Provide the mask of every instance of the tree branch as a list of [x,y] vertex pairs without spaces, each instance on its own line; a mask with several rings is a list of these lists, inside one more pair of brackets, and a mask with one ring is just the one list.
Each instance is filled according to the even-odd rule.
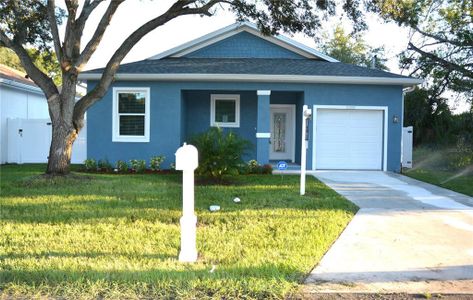
[[[86,0],[84,3],[81,13],[76,21],[76,23],[81,34],[82,34],[83,29],[89,17],[99,4],[100,4],[105,0],[96,0],[92,2],[90,0]],[[111,2],[116,2],[114,1],[113,1]]]
[[448,69],[457,71],[461,73],[470,78],[473,78],[473,72],[460,65],[450,62],[435,55],[431,53],[424,51],[417,47],[411,42],[408,43],[408,48],[420,54],[425,57],[426,57]]
[[78,0],[69,0],[65,2],[67,7],[68,15],[66,25],[64,41],[63,49],[64,53],[64,65],[65,63],[64,69],[67,70],[70,68],[70,60],[73,55],[74,49],[81,45],[75,43],[77,38],[76,35],[76,17],[78,5]]
[[48,16],[52,35],[54,44],[54,46],[57,58],[60,64],[62,63],[62,58],[63,56],[61,44],[58,29],[57,22],[55,12],[55,0],[48,0]]
[[189,0],[178,0],[163,14],[149,21],[137,29],[129,36],[125,40],[110,59],[105,68],[98,84],[88,93],[77,102],[74,108],[73,122],[75,127],[80,129],[83,125],[83,116],[86,110],[92,105],[105,95],[106,92],[112,82],[122,60],[139,40],[151,31],[160,26],[179,16],[193,14],[201,14],[210,15],[209,11],[216,3],[227,3],[231,4],[231,2],[227,0],[211,0],[202,6],[193,8],[187,7],[191,3],[195,3],[195,1]]
[[[94,34],[80,55],[75,64],[77,69],[80,70],[85,66],[90,59],[93,54],[96,50],[100,43],[106,30],[109,25],[112,18],[118,7],[125,0],[118,0],[114,1],[111,1],[106,11],[102,17],[100,21]],[[93,3],[97,3],[97,1]]]
[[52,79],[45,74],[35,65],[30,57],[27,52],[22,45],[16,43],[9,39],[3,30],[0,30],[0,41],[7,47],[13,50],[19,58],[28,75],[43,91],[48,99],[49,99],[53,96],[58,94],[58,91]]
[[423,35],[434,39],[444,43],[448,43],[456,46],[463,47],[468,46],[458,41],[450,40],[444,37],[430,33],[426,32],[422,30],[418,27],[417,26],[413,28],[418,32]]

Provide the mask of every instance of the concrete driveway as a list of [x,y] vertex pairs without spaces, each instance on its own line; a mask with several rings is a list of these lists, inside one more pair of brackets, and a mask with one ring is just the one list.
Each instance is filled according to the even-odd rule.
[[409,178],[398,174],[370,171],[318,171],[313,173],[317,178],[360,207],[359,212],[309,276],[306,281],[305,293],[334,292],[372,292],[376,293],[395,292],[418,293],[473,293],[473,198]]

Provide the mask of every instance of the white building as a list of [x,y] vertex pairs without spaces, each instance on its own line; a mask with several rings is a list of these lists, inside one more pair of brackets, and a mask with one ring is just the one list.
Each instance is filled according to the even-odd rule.
[[[0,64],[0,163],[45,163],[47,161],[51,139],[51,129],[47,101],[41,89],[31,80],[26,78],[26,74],[4,65]],[[86,157],[86,144],[85,129],[79,137],[74,144],[72,163],[81,163]]]

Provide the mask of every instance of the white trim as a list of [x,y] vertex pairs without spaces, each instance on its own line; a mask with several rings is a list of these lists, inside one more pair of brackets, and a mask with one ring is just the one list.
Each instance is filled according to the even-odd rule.
[[0,85],[3,85],[18,89],[25,91],[43,95],[45,94],[43,92],[39,87],[26,84],[13,80],[6,79],[4,78],[0,78]]
[[257,90],[257,95],[260,96],[270,96],[271,94],[271,90]]
[[313,118],[312,149],[312,170],[316,170],[316,140],[315,135],[317,128],[317,109],[330,109],[353,110],[382,110],[384,113],[383,120],[384,118],[383,131],[383,155],[382,170],[387,172],[387,159],[388,125],[388,106],[363,106],[341,105],[313,105]]
[[266,133],[261,133],[257,132],[256,134],[256,138],[270,138],[271,136],[270,132]]
[[[217,127],[227,127],[236,128],[240,127],[240,95],[238,94],[211,94],[210,117],[210,126]],[[235,101],[235,122],[216,122],[215,119],[215,103],[217,100],[230,101]]]
[[[294,104],[271,104],[270,106],[270,110],[271,112],[271,108],[290,108],[291,112],[292,124],[293,131],[292,129],[293,142],[291,146],[292,148],[291,162],[295,163],[295,157],[296,147],[295,142],[296,144],[296,105]],[[270,126],[272,125],[271,123]]]
[[[396,85],[411,86],[421,84],[423,80],[415,78],[399,78],[377,77],[349,76],[332,76],[310,75],[271,75],[249,74],[137,74],[124,73],[115,75],[115,80],[128,80],[132,81],[147,80],[172,81],[207,81],[230,82],[273,82],[296,83],[331,83],[338,84],[342,83],[349,84],[390,85]],[[91,73],[78,75],[80,80],[99,80],[103,74]]]
[[[112,142],[150,142],[150,87],[114,87],[113,89],[112,122]],[[119,125],[118,102],[118,93],[122,93],[125,92],[145,92],[145,121],[144,136],[123,136],[119,135]]]
[[229,37],[244,31],[259,37],[265,40],[298,54],[307,58],[313,58],[325,60],[331,62],[338,62],[338,60],[300,43],[281,35],[271,36],[266,36],[261,33],[255,24],[248,22],[237,22],[188,42],[148,58],[149,59],[160,59],[166,57],[181,57],[222,40]]

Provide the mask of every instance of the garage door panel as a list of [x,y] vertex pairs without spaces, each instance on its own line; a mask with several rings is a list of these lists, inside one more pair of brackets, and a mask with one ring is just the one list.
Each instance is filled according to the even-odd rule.
[[383,135],[383,123],[384,114],[382,110],[319,109],[317,110],[316,121],[317,123],[315,136],[316,152],[316,169],[351,169],[378,170],[382,169]]

